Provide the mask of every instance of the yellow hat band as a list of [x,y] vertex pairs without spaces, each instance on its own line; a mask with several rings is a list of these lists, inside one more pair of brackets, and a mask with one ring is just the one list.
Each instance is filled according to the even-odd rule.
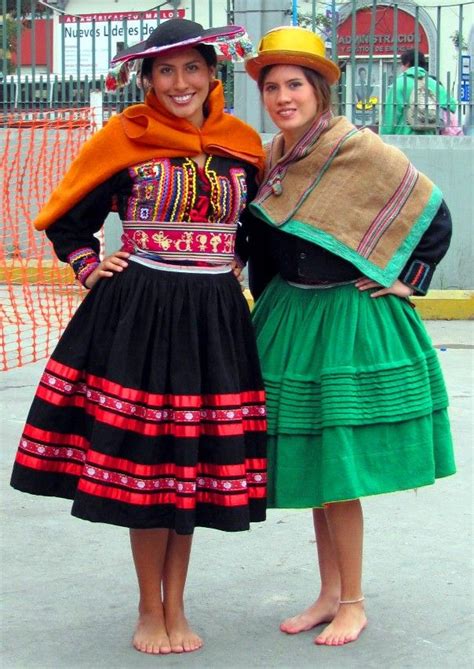
[[249,75],[256,80],[263,67],[271,65],[294,65],[312,69],[322,75],[330,84],[334,84],[340,77],[340,70],[337,64],[326,57],[324,41],[318,35],[304,28],[284,26],[271,30],[260,40],[257,55],[246,59],[245,66]]
[[267,52],[278,51],[305,53],[309,56],[314,55],[325,58],[325,46],[323,40],[316,34],[305,29],[287,27],[278,29],[272,30],[260,40],[258,51],[259,55]]

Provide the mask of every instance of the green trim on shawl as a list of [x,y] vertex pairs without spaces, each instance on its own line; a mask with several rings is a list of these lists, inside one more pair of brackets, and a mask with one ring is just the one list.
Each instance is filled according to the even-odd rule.
[[367,277],[386,287],[390,286],[397,278],[423,234],[429,226],[440,206],[443,198],[442,193],[438,187],[434,185],[429,201],[395,254],[384,269],[378,267],[368,259],[361,256],[355,250],[350,248],[327,233],[296,219],[292,219],[281,225],[276,225],[260,205],[251,203],[250,208],[263,220],[274,227],[308,241],[316,244],[343,259],[349,261]]

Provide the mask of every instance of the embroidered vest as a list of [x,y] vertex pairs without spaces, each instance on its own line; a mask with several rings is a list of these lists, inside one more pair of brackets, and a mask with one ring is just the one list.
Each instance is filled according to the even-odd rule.
[[231,261],[234,256],[235,238],[240,215],[247,203],[247,174],[244,166],[233,160],[209,155],[202,170],[193,160],[187,158],[155,159],[128,169],[132,182],[132,191],[127,203],[122,240],[124,250],[149,258],[156,258],[175,263],[223,264]]

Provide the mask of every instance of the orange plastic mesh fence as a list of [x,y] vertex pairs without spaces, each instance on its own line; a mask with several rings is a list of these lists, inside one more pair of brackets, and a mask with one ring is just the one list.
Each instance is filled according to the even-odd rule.
[[31,223],[83,143],[96,128],[91,109],[63,109],[59,110],[0,115],[1,160],[2,166],[0,181],[2,209],[0,219],[0,370],[6,370],[45,358],[50,354],[60,334],[82,299],[85,291],[75,282],[71,267],[58,261],[45,234],[34,230]]

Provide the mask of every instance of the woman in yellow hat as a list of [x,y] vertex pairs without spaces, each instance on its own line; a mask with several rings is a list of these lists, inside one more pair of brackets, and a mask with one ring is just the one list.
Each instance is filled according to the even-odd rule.
[[251,289],[257,300],[253,316],[267,395],[269,438],[269,506],[284,508],[312,508],[321,580],[321,593],[305,611],[282,622],[281,630],[291,634],[329,623],[315,638],[316,644],[339,645],[356,640],[367,624],[362,586],[363,516],[359,497],[420,487],[455,472],[445,387],[435,351],[409,297],[426,292],[436,266],[448,249],[451,233],[451,217],[438,188],[397,149],[387,145],[369,129],[358,130],[345,117],[332,117],[330,87],[340,76],[339,67],[325,56],[324,44],[318,36],[302,28],[281,27],[268,32],[261,40],[257,55],[246,62],[247,72],[257,81],[267,112],[280,130],[267,149],[266,174],[251,208],[261,221],[255,232],[250,270]]

